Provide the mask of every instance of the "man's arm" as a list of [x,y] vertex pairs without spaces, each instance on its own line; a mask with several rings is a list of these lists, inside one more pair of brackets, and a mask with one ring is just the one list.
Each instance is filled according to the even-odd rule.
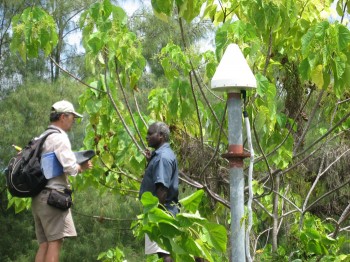
[[165,204],[168,192],[168,188],[166,187],[161,183],[156,183],[156,191],[157,197],[159,200],[160,204],[164,205]]

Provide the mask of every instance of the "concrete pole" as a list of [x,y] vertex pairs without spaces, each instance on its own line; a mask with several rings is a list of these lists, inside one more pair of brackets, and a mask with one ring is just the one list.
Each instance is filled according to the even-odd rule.
[[228,153],[222,155],[229,160],[230,190],[231,224],[231,236],[230,238],[232,251],[231,254],[231,262],[246,262],[245,253],[245,225],[242,219],[244,215],[244,186],[243,163],[243,159],[249,156],[249,153],[243,151],[242,130],[242,114],[241,93],[228,93],[228,122],[229,144]]

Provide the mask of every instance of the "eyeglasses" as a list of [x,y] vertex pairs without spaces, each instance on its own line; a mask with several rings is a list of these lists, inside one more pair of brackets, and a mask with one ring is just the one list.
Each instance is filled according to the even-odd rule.
[[64,113],[65,116],[73,115],[73,118],[76,119],[78,118],[75,114],[71,113]]

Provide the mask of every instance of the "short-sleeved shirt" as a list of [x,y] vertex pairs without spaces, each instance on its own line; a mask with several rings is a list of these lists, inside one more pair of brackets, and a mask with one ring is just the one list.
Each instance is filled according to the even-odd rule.
[[156,184],[159,183],[163,184],[168,190],[167,198],[165,205],[168,211],[172,212],[174,215],[178,213],[178,208],[176,204],[178,203],[178,166],[176,157],[174,153],[170,147],[169,143],[165,143],[156,150],[152,152],[151,159],[148,164],[142,181],[139,195],[140,199],[144,192],[150,192],[156,197]]
[[54,189],[62,190],[65,188],[71,188],[68,179],[68,175],[75,176],[78,174],[78,167],[76,163],[76,158],[71,148],[71,144],[68,136],[66,132],[60,128],[54,125],[50,125],[48,130],[43,133],[42,135],[55,129],[59,130],[61,132],[54,133],[49,135],[43,144],[42,153],[43,154],[50,152],[54,152],[58,160],[61,164],[63,168],[64,173],[60,176],[58,176],[48,180],[47,188]]

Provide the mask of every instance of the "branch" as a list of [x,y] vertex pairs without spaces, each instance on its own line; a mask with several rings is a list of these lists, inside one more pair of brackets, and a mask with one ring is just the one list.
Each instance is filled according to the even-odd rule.
[[115,173],[120,173],[127,177],[128,178],[138,182],[141,183],[141,180],[138,179],[130,175],[123,171],[122,170],[118,165],[117,167],[119,172],[116,171],[107,166],[107,165],[100,156],[99,159],[100,160],[102,164],[107,170],[108,171]]
[[[288,134],[286,136],[278,146],[272,151],[265,156],[268,157],[276,152],[286,141],[290,135],[292,131],[294,126],[296,125],[296,121],[293,121],[293,123],[290,128],[289,127]],[[297,115],[296,120],[299,117],[304,108],[305,108],[311,97],[312,92],[313,94],[313,89],[309,94],[306,100],[300,109]],[[258,158],[255,162],[257,162],[261,161],[262,158]]]
[[[268,175],[271,180],[272,184],[270,192],[262,195],[263,196],[258,196],[261,197],[271,193],[271,191],[274,185],[274,181],[271,170],[272,170],[268,162],[267,157],[266,157],[259,141],[259,140],[255,126],[255,124],[253,124],[253,129],[256,141],[259,149],[261,153],[267,167],[269,173]],[[254,121],[255,123],[255,120]]]
[[62,39],[66,37],[67,35],[76,30],[80,28],[78,27],[76,27],[68,31],[64,34],[62,35]]
[[265,206],[262,205],[258,200],[254,198],[253,201],[259,205],[257,206],[261,206],[259,207],[262,208],[272,219],[273,215],[273,214],[266,209]]
[[[325,155],[324,157],[323,155],[321,163],[319,167],[320,170],[319,170],[318,174],[311,187],[306,197],[303,205],[303,209],[305,209],[309,199],[311,195],[311,194],[316,186],[319,180],[324,173],[325,172],[320,172],[320,171],[324,164],[325,159]],[[302,215],[300,220],[302,223],[302,220],[303,216]],[[332,164],[327,167],[329,168]],[[301,222],[300,225],[301,227]],[[327,168],[326,170],[328,170]]]
[[350,226],[346,226],[348,227],[342,228],[338,231],[340,232],[347,231],[350,231]]
[[280,180],[280,173],[276,173],[276,174],[274,177],[274,186],[273,205],[273,211],[272,215],[273,215],[272,219],[273,219],[272,238],[272,252],[276,252],[278,247],[278,243],[277,239],[278,233],[278,224],[279,216],[278,218],[279,204],[279,194],[276,192],[279,192]]
[[200,175],[198,176],[202,177],[205,171],[211,163],[216,156],[219,150],[221,138],[221,136],[223,129],[223,125],[225,118],[227,108],[227,104],[226,102],[222,119],[220,125],[219,135],[216,148],[214,153],[211,158],[207,163],[206,165],[200,173]]
[[193,180],[184,173],[185,172],[179,171],[180,177],[179,175],[180,180],[181,180],[187,183],[192,186],[196,187],[196,188],[205,190],[209,195],[211,197],[218,202],[229,208],[230,208],[230,203],[214,192],[207,187],[203,185],[198,182]]
[[303,132],[293,151],[293,155],[295,155],[295,154],[299,148],[307,133],[310,127],[312,120],[313,120],[316,113],[316,111],[319,107],[321,100],[325,91],[326,90],[322,89],[319,95],[315,105],[310,115],[306,126],[303,131]]
[[349,2],[345,1],[345,4],[342,11],[343,11],[343,15],[342,15],[340,23],[342,24],[346,13],[347,3]]
[[[109,189],[114,190],[120,190],[120,192],[127,192],[132,193],[138,195],[139,193],[140,192],[136,190],[126,189],[114,187],[109,186],[105,184],[100,181],[98,183],[103,186]],[[132,196],[133,199],[136,199],[134,198],[138,196]],[[127,196],[129,195],[124,195]]]
[[200,133],[200,137],[202,148],[204,145],[203,136],[202,123],[200,116],[198,104],[197,99],[195,94],[194,89],[192,78],[191,72],[189,72],[189,77],[190,81],[191,89],[195,104],[196,108],[196,110],[198,121]]
[[295,168],[299,166],[308,159],[321,149],[323,146],[324,148],[324,144],[329,142],[334,139],[338,136],[345,132],[343,131],[341,132],[340,132],[333,137],[326,141],[325,143],[321,144],[313,151],[303,159],[296,163],[291,166],[282,172],[284,174],[288,173],[290,171]]
[[[195,94],[194,89],[191,72],[189,72],[189,76],[191,89],[195,104],[196,108],[197,117],[198,119],[201,143],[202,147],[204,146],[203,135],[202,124],[199,111],[197,99]],[[179,22],[180,30],[184,49],[188,48],[187,47],[182,23],[182,20],[180,16],[178,20]]]
[[308,211],[309,210],[321,200],[331,194],[335,192],[345,186],[349,183],[350,183],[350,179],[344,182],[344,183],[330,191],[326,193],[317,199],[311,204],[303,211],[304,213]]
[[[299,207],[286,197],[278,192],[274,190],[272,190],[272,192],[278,195],[283,199],[293,206],[298,212],[302,212],[302,211]],[[264,187],[266,187],[265,185]]]
[[349,112],[341,119],[330,129],[323,135],[312,143],[305,149],[301,152],[294,156],[295,157],[297,157],[305,153],[306,152],[315,145],[326,137],[333,132],[335,128],[336,128],[348,119],[350,115],[350,112]]
[[333,238],[337,238],[335,237],[337,236],[339,232],[340,226],[350,215],[350,202],[343,212],[336,224],[336,227],[332,235]]
[[136,98],[134,90],[133,91],[133,96],[134,100],[137,110],[138,113],[143,123],[144,123],[145,127],[148,127],[148,125],[144,119],[139,108],[138,102]]
[[107,92],[104,91],[96,88],[89,85],[83,81],[66,70],[61,67],[51,56],[49,57],[52,62],[62,71],[80,83],[89,88],[102,93],[106,94]]
[[[203,90],[198,77],[195,70],[193,65],[191,60],[190,62],[191,68],[194,76],[199,87],[199,89],[205,101],[209,108],[209,109],[214,117],[218,125],[220,125],[220,122],[215,113],[213,109],[204,92],[203,91]],[[227,136],[226,132],[225,135]]]
[[200,79],[207,91],[211,94],[216,98],[222,102],[226,101],[222,98],[216,95],[204,82],[201,76],[201,75],[198,76],[202,79]]
[[115,61],[116,69],[116,74],[118,82],[119,85],[122,92],[125,103],[130,116],[135,129],[138,135],[144,149],[146,148],[146,146],[144,142],[140,132],[136,124],[135,120],[133,116],[133,114],[124,90],[123,84],[121,82],[118,71],[118,67],[117,60]]
[[[125,120],[121,114],[113,98],[108,85],[107,76],[108,66],[108,62],[109,61],[105,61],[106,68],[104,77],[107,94],[114,108],[118,115],[118,116],[122,123],[124,128],[129,136],[132,140],[135,145],[136,145],[137,149],[145,155],[145,153],[135,139],[125,121]],[[106,58],[104,59],[106,60]]]
[[337,102],[337,105],[339,105],[350,101],[350,98]]
[[267,70],[271,56],[272,44],[273,39],[272,34],[272,28],[270,28],[269,40],[269,44],[267,52],[266,57],[263,73],[263,75],[266,75]]
[[[82,9],[79,9],[69,17],[68,18],[65,22],[64,20],[63,27],[64,28],[66,28],[68,24],[68,22],[72,19],[77,15],[86,9],[84,8],[80,8]],[[75,28],[67,32],[66,34],[62,35],[62,39],[63,38],[71,32],[79,28],[80,27],[75,27]]]
[[259,242],[260,241],[258,241],[261,236],[267,232],[268,232],[268,235],[266,239],[266,244],[269,237],[269,233],[272,228],[268,228],[266,229],[260,233],[259,234],[256,238],[256,240],[254,246],[254,253],[256,253],[257,246]]
[[[92,218],[96,219],[100,222],[102,222],[106,220],[107,221],[128,221],[126,222],[133,221],[137,221],[137,219],[127,219],[115,218],[111,218],[105,217],[98,215],[100,216],[94,215],[89,215],[81,213],[77,211],[73,208],[71,210],[76,214],[83,216]],[[130,230],[129,228],[128,230]]]

